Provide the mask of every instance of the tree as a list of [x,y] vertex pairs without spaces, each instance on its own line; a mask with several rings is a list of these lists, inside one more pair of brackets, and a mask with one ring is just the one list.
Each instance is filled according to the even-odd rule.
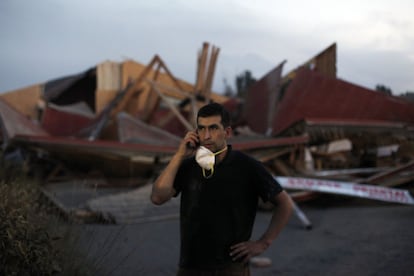
[[407,100],[414,102],[414,92],[410,91],[408,91],[404,94],[402,94],[399,96]]
[[236,84],[237,96],[244,99],[250,86],[256,82],[256,80],[253,76],[251,72],[249,70],[245,70],[245,71],[236,77]]
[[234,96],[234,92],[233,88],[229,85],[226,78],[223,79],[224,87],[224,95],[228,97],[230,97]]
[[392,90],[388,87],[384,85],[380,84],[377,84],[375,88],[376,91],[383,93],[387,95],[392,95]]

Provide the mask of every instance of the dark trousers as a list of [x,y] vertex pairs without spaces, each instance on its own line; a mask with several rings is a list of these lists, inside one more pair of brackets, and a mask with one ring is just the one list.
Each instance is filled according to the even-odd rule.
[[233,264],[224,268],[218,269],[193,269],[179,268],[178,273],[177,271],[177,276],[250,276],[250,269],[248,265],[246,263],[245,265],[241,264]]

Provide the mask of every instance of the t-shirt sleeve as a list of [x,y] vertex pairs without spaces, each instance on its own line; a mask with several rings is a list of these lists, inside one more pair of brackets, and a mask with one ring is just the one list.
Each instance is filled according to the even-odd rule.
[[274,200],[277,194],[278,194],[283,190],[282,186],[278,183],[268,170],[258,161],[257,160],[253,160],[254,165],[255,169],[254,177],[257,179],[258,187],[258,191],[259,195],[264,202],[271,201],[269,202],[276,203]]
[[182,189],[182,184],[181,186],[182,181],[181,181],[183,173],[182,165],[177,172],[176,176],[174,180],[173,187],[174,188],[176,193],[175,193],[174,197],[177,197],[180,193]]
[[173,188],[174,188],[176,192],[175,197],[179,195],[183,188],[183,184],[188,176],[189,164],[189,160],[187,159],[183,161],[178,170],[175,178],[173,184]]

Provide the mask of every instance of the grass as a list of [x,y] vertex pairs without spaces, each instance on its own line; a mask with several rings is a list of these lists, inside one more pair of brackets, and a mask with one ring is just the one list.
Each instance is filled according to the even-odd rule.
[[39,181],[26,177],[21,169],[13,167],[3,163],[0,168],[0,275],[91,275],[94,268],[90,265],[77,248],[74,241],[78,235],[75,228],[69,223],[63,221],[50,210],[51,207],[41,195]]

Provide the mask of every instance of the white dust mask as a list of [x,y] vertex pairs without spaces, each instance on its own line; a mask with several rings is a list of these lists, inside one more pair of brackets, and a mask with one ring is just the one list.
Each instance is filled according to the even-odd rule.
[[[215,155],[217,155],[227,150],[227,147],[226,147],[219,151],[215,153],[212,152],[207,148],[203,146],[200,146],[197,150],[195,157],[196,160],[202,169],[204,178],[210,178],[213,174],[214,173]],[[210,171],[210,175],[206,175],[206,170]]]

